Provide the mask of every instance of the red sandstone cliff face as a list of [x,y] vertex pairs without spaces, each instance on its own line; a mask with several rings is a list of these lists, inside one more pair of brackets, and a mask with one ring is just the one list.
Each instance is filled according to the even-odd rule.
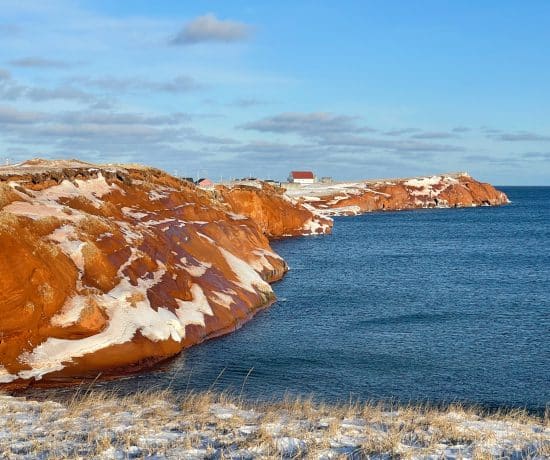
[[228,205],[234,212],[251,218],[268,237],[278,237],[330,233],[333,223],[332,219],[312,214],[312,210],[308,210],[302,205],[284,195],[284,189],[260,182],[255,185],[237,185],[232,187],[218,186],[216,191],[220,199]]
[[496,189],[490,184],[478,182],[465,173],[456,175],[445,175],[411,179],[370,182],[344,183],[331,185],[317,184],[295,189],[290,189],[287,193],[303,203],[306,208],[316,211],[328,216],[333,215],[354,215],[372,211],[426,208],[468,207],[479,206],[495,206],[509,203],[508,199],[504,193]]
[[[17,387],[30,382],[65,382],[75,377],[93,378],[99,374],[115,375],[147,367],[205,339],[233,330],[275,299],[269,283],[281,278],[287,269],[285,262],[271,250],[266,236],[307,233],[306,221],[325,226],[326,219],[318,219],[309,211],[262,190],[253,193],[223,190],[224,203],[211,192],[206,192],[154,169],[138,167],[102,167],[74,161],[62,162],[31,161],[13,168],[0,168],[0,384]],[[290,220],[277,218],[280,209],[284,209]],[[260,227],[253,221],[257,216]]]

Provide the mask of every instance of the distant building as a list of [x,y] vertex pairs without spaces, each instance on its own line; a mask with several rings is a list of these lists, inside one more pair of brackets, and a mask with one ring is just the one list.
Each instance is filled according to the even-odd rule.
[[287,180],[291,183],[304,184],[311,184],[315,182],[315,177],[312,171],[292,171],[289,176]]
[[192,183],[195,183],[195,180],[191,177],[182,177],[181,180]]
[[210,187],[214,186],[214,182],[207,178],[201,178],[194,183],[200,187]]
[[329,176],[323,176],[325,177],[321,177],[320,182],[326,184],[334,183],[333,182],[333,178]]

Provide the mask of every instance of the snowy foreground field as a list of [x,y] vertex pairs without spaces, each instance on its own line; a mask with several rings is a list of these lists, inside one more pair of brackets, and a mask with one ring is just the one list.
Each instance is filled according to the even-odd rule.
[[97,393],[85,394],[65,403],[32,400],[0,395],[0,458],[13,459],[81,458],[118,459],[134,458],[167,459],[327,458],[431,458],[481,458],[550,458],[550,422],[548,416],[536,418],[519,411],[485,416],[479,411],[452,406],[444,410],[421,407],[403,407],[393,410],[374,405],[325,406],[306,400],[290,400],[275,404],[249,404],[221,395],[204,394],[190,395],[179,399],[166,391],[125,397]]

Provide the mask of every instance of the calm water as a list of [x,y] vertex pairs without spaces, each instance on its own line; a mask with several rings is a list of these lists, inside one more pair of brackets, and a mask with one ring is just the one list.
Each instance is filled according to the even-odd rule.
[[104,385],[121,387],[124,391],[170,385],[174,389],[230,389],[251,398],[275,399],[286,392],[312,394],[324,400],[371,399],[444,402],[459,400],[491,406],[523,406],[538,410],[550,402],[550,188],[504,188],[514,203],[507,207],[379,213],[336,219],[333,236],[290,239],[272,243],[292,268],[285,279],[274,286],[280,301],[233,334],[190,349],[168,365],[167,369]]

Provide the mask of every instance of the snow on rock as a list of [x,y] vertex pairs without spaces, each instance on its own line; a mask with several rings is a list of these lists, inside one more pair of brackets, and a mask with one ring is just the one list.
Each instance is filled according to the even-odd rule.
[[57,242],[62,251],[71,258],[78,269],[82,272],[84,269],[84,258],[82,252],[83,247],[86,246],[84,242],[79,240],[74,227],[71,225],[64,225],[56,229],[49,237],[53,241]]
[[[193,324],[205,326],[205,315],[213,316],[214,315],[213,311],[203,290],[198,284],[193,284],[191,287],[192,301],[184,301],[177,298],[177,302],[179,307],[176,311],[176,314],[180,322],[180,324],[183,328],[188,325]],[[181,336],[184,336],[185,332],[182,332]]]
[[428,188],[440,183],[442,180],[442,176],[430,176],[432,177],[416,178],[407,180],[403,182],[406,186],[422,188]]
[[240,210],[219,202],[211,192],[206,192],[157,170],[141,167],[97,166],[72,162],[51,162],[38,160],[20,167],[0,168],[0,182],[6,182],[14,192],[0,214],[0,280],[4,289],[0,294],[0,384],[22,387],[30,382],[69,382],[76,378],[94,378],[99,372],[106,376],[122,374],[149,366],[209,337],[230,331],[275,298],[268,282],[280,279],[288,268],[283,260],[272,251],[260,227]]
[[78,295],[74,295],[67,300],[62,309],[56,315],[52,317],[50,321],[53,326],[60,327],[66,327],[77,323],[84,309],[89,305],[90,299],[86,296]]
[[0,383],[9,383],[16,379],[18,377],[9,373],[9,372],[4,366],[0,365]]
[[208,269],[212,267],[212,263],[203,262],[195,260],[195,263],[190,263],[185,257],[181,257],[180,262],[184,265],[180,266],[185,270],[192,276],[198,278],[204,276]]
[[148,213],[144,212],[139,212],[132,209],[128,207],[123,207],[121,210],[125,216],[130,217],[137,220],[141,220],[148,216]]
[[329,228],[329,224],[323,223],[316,219],[309,219],[304,225],[303,230],[305,234],[323,234],[328,232]]
[[43,200],[58,200],[61,198],[74,198],[76,197],[83,198],[91,202],[95,207],[99,208],[102,204],[101,198],[105,195],[117,190],[120,190],[117,185],[111,184],[109,185],[100,171],[97,178],[86,180],[75,180],[74,182],[67,180],[63,180],[60,185],[54,186],[44,190],[40,195]]
[[210,297],[211,299],[228,308],[233,304],[235,304],[235,300],[233,296],[235,293],[235,291],[231,291],[233,295],[224,292],[212,291]]
[[[138,286],[133,286],[124,278],[114,289],[103,295],[94,297],[95,301],[109,314],[109,325],[102,331],[94,335],[79,340],[50,338],[36,347],[31,353],[24,353],[19,360],[28,365],[33,369],[22,371],[17,375],[24,379],[34,378],[40,379],[46,374],[63,369],[65,363],[77,358],[117,344],[122,344],[131,340],[138,331],[145,337],[155,342],[171,339],[180,342],[184,333],[184,325],[179,321],[178,316],[166,308],[152,309],[145,292],[159,282],[166,270],[160,269],[150,280],[139,280]],[[141,299],[132,301],[136,298]]]
[[389,181],[376,180],[351,183],[351,182],[332,184],[315,184],[292,188],[285,192],[288,196],[303,203],[310,210],[324,216],[344,216],[355,215],[371,211],[412,209],[419,208],[435,208],[489,206],[495,206],[510,203],[506,195],[489,184],[478,182],[465,173],[457,173],[405,179],[397,179]]
[[24,386],[33,381],[63,383],[82,378],[123,375],[150,366],[208,338],[232,331],[275,298],[269,283],[280,279],[288,269],[284,261],[271,250],[267,237],[330,234],[333,222],[329,215],[355,215],[366,211],[426,207],[496,205],[508,202],[504,194],[463,174],[401,180],[318,184],[287,190],[262,182],[220,186],[207,191],[155,169],[138,166],[99,166],[72,160],[64,161],[33,160],[14,166],[0,167],[0,186],[6,191],[0,214],[0,330],[0,384],[7,387]]
[[250,264],[239,258],[230,252],[220,247],[220,251],[225,258],[232,271],[237,277],[238,281],[237,284],[242,288],[250,292],[257,292],[258,290],[270,293],[271,289],[269,285]]
[[224,203],[240,215],[254,220],[259,226],[264,234],[269,237],[276,237],[306,235],[314,233],[330,233],[333,225],[332,219],[317,213],[314,207],[308,207],[306,203],[297,200],[285,193],[283,189],[274,186],[267,183],[260,182],[252,188],[248,183],[236,183],[229,186],[216,186],[217,197]]

